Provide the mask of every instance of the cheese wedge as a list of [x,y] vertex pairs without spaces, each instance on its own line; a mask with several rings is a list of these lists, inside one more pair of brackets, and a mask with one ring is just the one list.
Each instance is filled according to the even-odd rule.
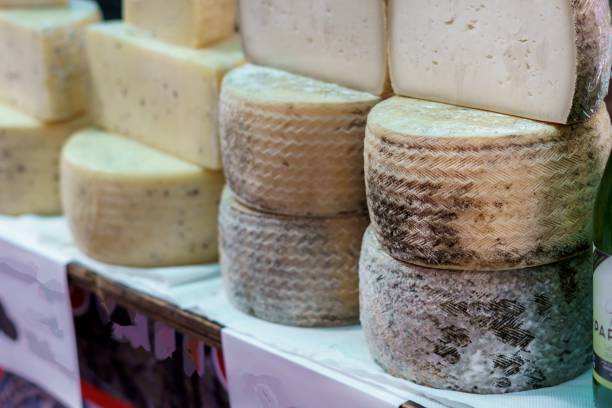
[[539,120],[564,124],[583,121],[596,112],[607,91],[610,74],[610,8],[607,0],[577,1],[558,0],[546,1],[518,0],[497,0],[486,2],[474,0],[460,0],[450,3],[445,0],[390,0],[389,11],[390,72],[394,90],[396,94],[494,111]]
[[124,137],[94,129],[88,129],[80,132],[70,139],[63,150],[61,168],[61,192],[65,214],[78,247],[92,258],[112,264],[147,267],[203,263],[215,261],[217,256],[217,208],[224,180],[221,172],[210,171],[172,157]]
[[45,124],[34,118],[4,105],[0,105],[0,214],[17,215],[29,213],[45,214],[59,214],[61,210],[59,194],[59,159],[61,150],[64,143],[71,134],[80,128],[87,126],[87,118],[79,117],[62,123],[53,125]]
[[247,65],[234,70],[225,77],[222,88],[220,124],[224,167],[229,186],[245,204],[252,208],[279,214],[298,215],[336,215],[341,213],[366,212],[366,205],[363,172],[363,143],[367,113],[380,99],[372,95],[270,68]]
[[64,5],[68,4],[68,0],[0,0],[0,7],[18,7],[23,8],[30,7],[47,6]]
[[372,229],[365,234],[360,263],[360,319],[372,357],[390,374],[430,387],[474,393],[504,393],[551,386],[567,381],[583,373],[591,364],[591,329],[592,251],[586,250],[557,263],[533,268],[499,272],[457,271],[425,268],[399,262],[388,255],[377,240]]
[[72,0],[67,7],[56,7],[0,10],[0,54],[2,58],[0,65],[0,100],[42,120],[50,122],[63,120],[84,112],[87,106],[87,89],[88,77],[85,56],[85,27],[101,18],[95,2]]
[[125,21],[134,26],[150,31],[160,40],[190,47],[201,47],[234,35],[236,17],[235,12],[235,0],[124,0],[123,7]]
[[358,319],[358,287],[357,266],[361,242],[360,238],[368,223],[367,216],[363,215],[329,218],[290,217],[257,212],[238,203],[230,189],[225,189],[220,208],[220,236],[221,268],[228,298],[239,309],[254,316],[277,323],[300,326],[333,326],[355,323]]
[[239,0],[239,23],[243,46],[248,60],[256,64],[274,67],[296,73],[378,95],[389,92],[387,69],[386,28],[386,0],[258,0]]
[[376,106],[369,115],[365,143],[366,188],[371,219],[382,244],[394,258],[422,265],[455,269],[495,270],[540,265],[556,261],[580,250],[592,247],[592,217],[594,198],[611,148],[610,119],[604,105],[587,123],[571,126],[559,126],[482,111],[399,97],[394,97]]
[[243,57],[236,37],[206,49],[196,50],[166,44],[155,39],[147,33],[116,22],[95,25],[90,28],[87,36],[89,63],[93,78],[93,116],[98,125],[106,129],[122,134],[184,160],[212,169],[221,169],[221,161],[218,137],[218,104],[222,77],[227,71],[243,62]]

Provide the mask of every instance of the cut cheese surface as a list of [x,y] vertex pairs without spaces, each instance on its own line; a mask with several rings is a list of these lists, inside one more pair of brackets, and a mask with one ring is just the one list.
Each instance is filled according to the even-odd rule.
[[124,18],[127,23],[151,32],[160,40],[191,47],[201,47],[226,38],[232,36],[234,32],[236,19],[235,12],[235,0],[124,0],[123,6],[124,10]]
[[42,6],[47,6],[66,5],[68,2],[68,0],[0,0],[0,7],[18,7],[25,8],[23,7]]
[[489,112],[400,97],[394,97],[377,105],[368,116],[365,147],[366,190],[372,223],[384,246],[394,258],[422,265],[455,269],[495,270],[539,265],[556,261],[591,246],[593,201],[611,148],[610,120],[603,104],[590,120],[580,125],[566,126],[552,125]]
[[88,58],[93,78],[93,116],[99,126],[117,132],[187,161],[212,169],[221,169],[221,162],[218,135],[218,104],[222,77],[227,71],[244,62],[237,37],[231,39],[206,49],[196,50],[166,44],[157,40],[147,33],[120,23],[105,23],[92,26],[88,31]]
[[387,92],[386,13],[386,0],[337,0],[332,2],[325,0],[239,0],[239,24],[244,49],[249,61],[257,64],[281,69],[378,95]]
[[282,324],[301,326],[332,326],[355,323],[358,319],[358,287],[357,266],[361,241],[360,237],[367,225],[367,216],[363,215],[329,218],[290,217],[257,212],[249,209],[237,202],[233,194],[226,188],[220,208],[220,238],[221,268],[227,295],[231,302],[242,311],[263,319]]
[[87,118],[80,117],[58,124],[52,125],[44,124],[35,118],[3,105],[0,105],[0,214],[16,215],[29,213],[44,214],[59,214],[61,210],[59,191],[59,159],[61,150],[64,143],[71,134],[82,127],[87,126]]
[[581,375],[591,364],[591,330],[592,250],[576,254],[561,262],[533,268],[497,272],[457,271],[425,268],[399,262],[387,254],[370,229],[365,234],[360,263],[360,319],[371,353],[376,361],[389,373],[429,387],[475,393],[507,393],[556,385]]
[[62,204],[78,247],[91,257],[107,263],[134,266],[164,266],[203,263],[215,261],[217,256],[217,209],[224,180],[221,172],[205,170],[118,135],[94,129],[88,129],[80,132],[70,139],[63,150],[61,168]]
[[514,0],[496,0],[488,2],[473,0],[458,0],[449,5],[446,0],[389,0],[390,69],[393,88],[396,94],[494,111],[539,120],[564,124],[583,121],[596,111],[607,92],[610,73],[610,9],[606,0],[550,1]]
[[88,99],[87,92],[88,77],[85,53],[85,30],[86,26],[99,20],[100,14],[95,2],[72,0],[67,7],[53,7],[0,9],[0,53],[3,57],[0,66],[0,100],[42,120],[52,122],[64,120],[85,111]]
[[279,214],[298,215],[336,215],[342,213],[365,212],[366,206],[363,176],[363,143],[367,113],[380,99],[372,95],[270,68],[246,65],[230,72],[224,79],[221,97],[221,140],[225,173],[230,187],[244,203],[253,208]]

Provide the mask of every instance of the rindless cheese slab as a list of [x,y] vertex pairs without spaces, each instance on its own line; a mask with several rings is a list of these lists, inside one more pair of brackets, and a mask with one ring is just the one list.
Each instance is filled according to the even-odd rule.
[[239,198],[251,208],[279,214],[298,215],[330,215],[367,211],[363,175],[363,144],[367,114],[380,99],[367,93],[265,67],[246,65],[233,70],[225,78],[222,86],[220,123],[224,168],[229,185]]
[[93,95],[92,108],[94,119],[101,127],[122,134],[184,160],[212,169],[221,169],[221,161],[218,137],[218,104],[222,78],[227,71],[243,62],[243,57],[237,36],[208,48],[196,50],[163,43],[147,33],[119,22],[93,25],[89,30],[87,38],[89,62],[93,79]]
[[239,24],[242,41],[248,60],[256,64],[274,67],[329,82],[378,95],[388,92],[386,25],[386,0],[239,0]]
[[580,375],[592,364],[591,335],[592,250],[588,249],[557,263],[532,268],[498,272],[460,271],[433,269],[402,263],[389,256],[377,241],[372,229],[365,234],[360,263],[360,319],[370,351],[375,360],[389,373],[429,387],[473,393],[507,393],[556,385]]
[[608,0],[575,1],[559,0],[541,1],[525,0],[496,0],[484,2],[479,0],[461,0],[450,2],[443,0],[390,0],[389,14],[390,69],[393,88],[396,94],[494,111],[544,121],[565,124],[583,121],[596,111],[607,92],[610,73],[610,13]]
[[49,7],[0,9],[0,54],[2,58],[0,65],[0,100],[18,109],[47,122],[62,121],[85,111],[88,99],[87,94],[88,77],[85,48],[85,32],[86,26],[99,20],[99,11],[95,2],[76,0],[72,0],[67,7]]
[[233,35],[236,21],[235,0],[124,0],[123,7],[125,21],[134,26],[150,31],[161,40],[180,45],[192,47],[201,47],[226,38]]
[[589,121],[573,126],[555,125],[483,111],[400,97],[394,97],[375,106],[368,117],[365,146],[365,175],[368,204],[373,225],[383,245],[395,258],[420,265],[453,269],[497,270],[539,265],[556,261],[580,250],[591,248],[593,203],[611,146],[610,119],[603,103]]
[[254,316],[277,323],[300,326],[335,326],[358,322],[358,261],[362,234],[368,224],[367,215],[357,215],[329,218],[290,217],[254,211],[239,203],[228,188],[223,195],[220,211],[220,237],[221,269],[228,298],[239,309]]
[[59,157],[63,145],[70,135],[80,128],[87,126],[87,119],[82,117],[63,122],[59,124],[46,124],[30,116],[0,104],[0,214],[17,215],[31,213],[49,215],[61,213],[59,189]]
[[224,182],[222,172],[210,171],[180,160],[124,137],[94,129],[86,129],[73,136],[63,149],[61,165],[61,193],[65,214],[78,247],[92,258],[112,264],[147,267],[204,263],[215,261],[217,257],[217,209]]
[[0,0],[0,7],[19,7],[23,8],[27,7],[40,6],[51,6],[66,5],[69,0]]

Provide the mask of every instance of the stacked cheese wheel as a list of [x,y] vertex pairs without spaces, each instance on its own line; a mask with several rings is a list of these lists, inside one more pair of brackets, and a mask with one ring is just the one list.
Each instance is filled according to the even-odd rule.
[[99,128],[80,131],[67,143],[62,156],[62,198],[67,218],[78,245],[88,255],[105,262],[133,266],[163,266],[211,262],[217,259],[217,209],[224,181],[218,139],[218,104],[221,80],[228,70],[242,63],[243,59],[239,43],[234,33],[234,8],[232,0],[201,0],[188,2],[125,0],[124,4],[126,21],[96,24],[87,29],[87,51],[92,80],[92,117]]
[[85,61],[85,32],[86,26],[99,20],[99,12],[95,3],[79,0],[0,0],[0,107],[0,213],[14,215],[27,213],[54,214],[61,212],[59,189],[59,159],[62,146],[70,134],[88,124],[84,113],[87,106],[87,69]]
[[221,265],[228,297],[240,309],[261,318],[283,324],[306,326],[324,326],[353,323],[358,319],[358,288],[357,267],[362,234],[368,224],[363,176],[363,143],[367,113],[380,99],[370,94],[267,67],[246,65],[230,72],[224,80],[221,98],[221,140],[224,165],[228,186],[221,204],[220,229]]

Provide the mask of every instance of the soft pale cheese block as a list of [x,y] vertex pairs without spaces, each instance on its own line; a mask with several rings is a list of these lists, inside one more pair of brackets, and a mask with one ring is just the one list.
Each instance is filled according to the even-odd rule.
[[591,341],[592,250],[586,250],[557,263],[532,268],[497,272],[459,271],[425,268],[397,261],[386,253],[370,228],[364,238],[360,263],[360,319],[371,354],[388,373],[430,387],[474,393],[504,393],[553,386],[577,377],[592,364]]
[[296,215],[330,215],[366,211],[365,190],[363,176],[363,144],[367,114],[380,99],[370,94],[274,69],[246,64],[230,72],[223,81],[220,116],[222,150],[225,174],[229,185],[242,202],[255,209],[281,214]]
[[494,111],[539,120],[564,124],[583,121],[596,111],[607,92],[610,73],[610,11],[607,0],[578,1],[556,0],[544,1],[522,0],[494,0],[485,2],[478,0],[458,0],[450,3],[446,0],[390,0],[389,13],[390,70],[393,87],[396,94]]
[[257,64],[281,69],[378,95],[388,92],[386,25],[386,0],[239,0],[239,24],[242,41],[248,60]]
[[0,0],[0,7],[20,7],[22,8],[36,6],[51,6],[64,5],[68,4],[68,0]]
[[85,32],[86,26],[100,19],[99,11],[95,2],[72,0],[67,7],[55,7],[12,9],[0,10],[0,54],[2,58],[0,65],[0,100],[44,121],[60,121],[86,111],[88,99],[88,76],[85,52]]
[[70,135],[80,128],[87,126],[88,122],[87,118],[81,117],[57,124],[46,124],[30,116],[6,106],[0,105],[0,214],[16,215],[29,213],[44,214],[59,214],[61,210],[59,188],[59,163],[60,153],[63,145]]
[[235,0],[124,0],[123,6],[125,22],[151,32],[162,41],[192,47],[201,47],[226,38],[232,36],[235,30],[236,14]]
[[221,161],[218,134],[218,109],[221,80],[227,71],[243,62],[243,57],[237,36],[207,49],[197,50],[166,44],[141,31],[119,22],[93,25],[89,30],[87,38],[89,62],[93,79],[93,94],[92,109],[94,120],[103,128],[117,132],[187,161],[212,169],[221,169]]
[[94,129],[80,131],[70,139],[63,150],[61,165],[61,194],[65,213],[78,247],[92,258],[112,264],[147,267],[204,263],[215,261],[217,257],[217,209],[224,182],[222,173],[203,169],[121,136]]
[[303,326],[336,326],[358,322],[358,261],[362,235],[368,223],[367,215],[356,215],[328,218],[323,217],[313,218],[276,215],[254,211],[239,203],[231,191],[225,189],[220,208],[220,262],[226,293],[230,301],[239,309],[254,316],[280,324]]
[[592,247],[593,202],[611,148],[610,119],[604,105],[586,123],[570,126],[554,125],[495,113],[400,97],[393,97],[375,106],[368,117],[365,145],[365,164],[367,196],[371,219],[384,247],[397,259],[421,265],[457,269],[495,270],[539,265],[559,260],[579,250]]

